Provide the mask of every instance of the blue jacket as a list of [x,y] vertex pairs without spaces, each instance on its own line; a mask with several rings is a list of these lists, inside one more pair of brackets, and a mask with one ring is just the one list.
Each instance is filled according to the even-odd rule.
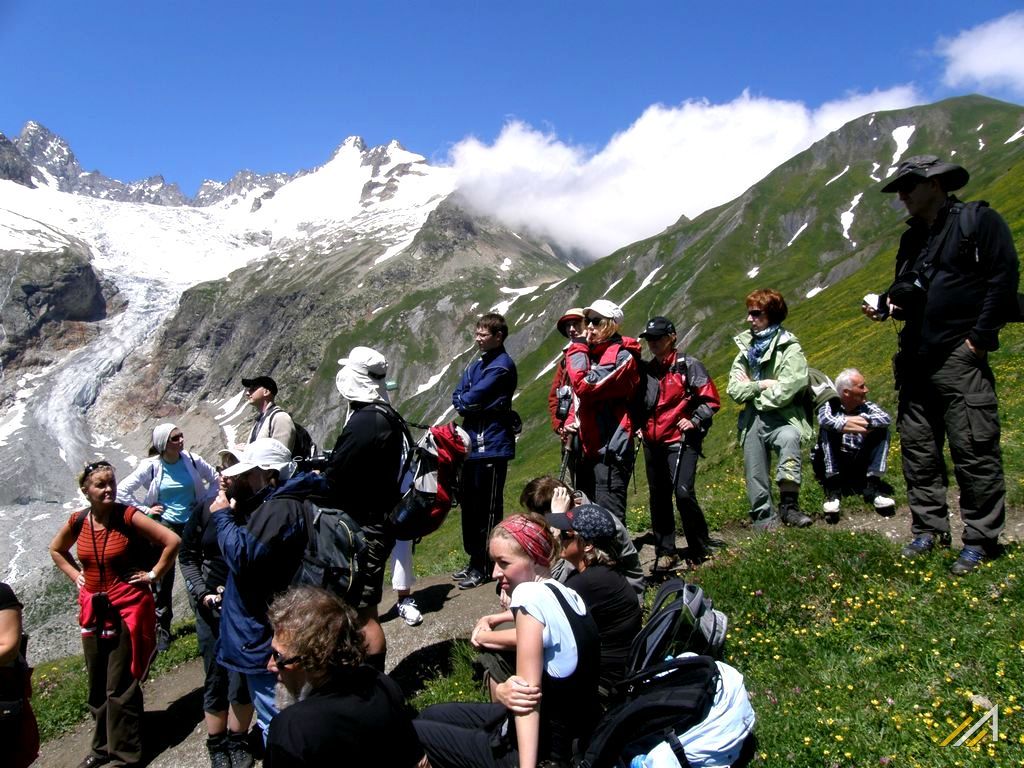
[[220,631],[217,646],[217,659],[222,666],[241,673],[250,674],[265,672],[271,651],[272,630],[267,617],[268,606],[274,597],[288,588],[300,564],[307,540],[302,499],[280,493],[269,498],[269,488],[253,499],[242,503],[237,510],[219,510],[211,518],[217,532],[217,540],[228,569],[228,576],[223,597]]
[[512,427],[512,398],[517,386],[517,373],[515,364],[503,347],[485,353],[467,368],[453,394],[452,401],[454,408],[463,418],[463,427],[470,435],[471,447],[466,460],[511,459],[515,454],[515,437]]

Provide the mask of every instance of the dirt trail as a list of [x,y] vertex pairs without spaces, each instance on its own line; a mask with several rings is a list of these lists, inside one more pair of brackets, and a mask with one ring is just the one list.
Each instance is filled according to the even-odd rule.
[[[381,605],[382,623],[388,642],[388,670],[406,690],[415,689],[417,680],[437,675],[431,669],[442,670],[447,666],[448,652],[454,639],[465,638],[480,615],[497,610],[493,584],[461,592],[448,576],[423,578],[417,583],[414,595],[424,615],[423,624],[410,628],[394,613],[395,594],[387,590]],[[144,764],[156,768],[206,768],[209,764],[205,748],[205,729],[202,722],[202,665],[196,659],[145,684],[146,713],[144,725],[148,756]],[[46,768],[75,768],[88,751],[92,723],[86,720],[71,732],[44,745],[37,764]],[[874,531],[896,542],[908,538],[910,527],[909,511],[902,507],[893,518],[883,518],[869,511],[846,513],[834,529],[838,531]],[[1020,542],[1024,537],[1024,510],[1010,510],[1003,539]],[[748,527],[734,526],[717,533],[728,542],[733,543],[754,535]],[[655,556],[647,534],[637,539],[645,571]],[[958,544],[963,525],[954,511],[953,520],[954,547]],[[818,518],[814,525],[826,525]]]

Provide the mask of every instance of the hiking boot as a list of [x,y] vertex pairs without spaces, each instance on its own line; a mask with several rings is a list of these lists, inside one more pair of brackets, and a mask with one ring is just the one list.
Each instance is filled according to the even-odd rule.
[[803,528],[812,525],[813,521],[810,517],[803,513],[795,503],[782,503],[779,512],[782,520],[785,524],[792,527]]
[[755,532],[761,533],[765,533],[777,530],[780,525],[780,518],[776,515],[772,514],[772,515],[753,520],[752,523],[752,527]]
[[464,590],[471,589],[481,585],[487,581],[486,577],[479,571],[474,568],[468,568],[464,579],[459,582],[458,587],[459,589]]
[[827,500],[823,503],[822,508],[826,522],[831,525],[835,525],[839,522],[840,516],[841,501],[839,497],[830,495]]
[[423,622],[423,617],[415,601],[412,597],[405,597],[398,602],[397,607],[397,611],[400,617],[410,626],[415,626]]
[[157,637],[156,650],[159,652],[165,652],[169,650],[171,643],[171,636],[170,631],[166,628],[158,625],[157,630]]
[[678,566],[680,561],[677,555],[673,554],[660,554],[656,559],[651,571],[652,574],[663,573],[672,570]]
[[895,515],[896,507],[895,501],[890,497],[879,494],[874,497],[871,502],[876,513],[883,517],[891,517]]
[[727,542],[721,539],[709,536],[709,537],[703,540],[702,544],[705,550],[727,549]]
[[211,768],[232,768],[232,762],[228,750],[228,742],[226,734],[221,733],[214,735],[209,735],[206,741],[206,745],[209,755]]
[[77,768],[98,768],[111,762],[113,758],[109,756],[101,756],[90,754],[83,761],[78,764]]
[[457,571],[452,573],[452,579],[458,581],[464,580],[469,576],[471,571],[473,570],[471,564],[467,563],[463,568]]
[[937,546],[949,547],[951,540],[949,532],[937,534],[927,533],[922,533],[915,536],[914,539],[902,548],[901,553],[902,557],[913,558],[926,554],[931,551]]
[[1002,555],[1002,547],[996,543],[990,544],[965,544],[956,560],[950,568],[950,573],[955,576],[964,576],[974,571],[985,561],[994,559]]
[[249,735],[246,731],[238,732],[229,731],[227,737],[227,750],[230,760],[230,768],[253,768],[255,764],[255,760],[250,747]]

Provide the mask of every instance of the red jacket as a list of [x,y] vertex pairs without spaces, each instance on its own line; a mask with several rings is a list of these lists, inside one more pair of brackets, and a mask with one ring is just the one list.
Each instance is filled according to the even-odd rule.
[[673,351],[664,361],[652,360],[646,364],[648,373],[659,379],[658,402],[643,428],[644,441],[669,444],[681,441],[684,435],[678,426],[679,419],[687,417],[703,435],[710,427],[713,415],[720,409],[719,393],[703,364],[697,359]]
[[566,351],[566,371],[578,401],[576,414],[579,424],[579,435],[585,457],[621,460],[631,459],[633,436],[636,430],[629,413],[629,405],[639,381],[638,361],[640,357],[640,346],[637,340],[616,334],[609,339],[591,347],[584,340],[573,341]]
[[560,429],[574,420],[574,406],[570,404],[569,412],[565,419],[559,419],[557,415],[559,400],[558,391],[564,386],[572,386],[566,371],[566,361],[564,355],[556,364],[548,396],[548,407],[553,431],[558,433]]

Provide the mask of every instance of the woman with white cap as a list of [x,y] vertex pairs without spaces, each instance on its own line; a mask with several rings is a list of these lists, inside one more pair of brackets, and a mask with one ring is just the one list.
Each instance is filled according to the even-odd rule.
[[349,356],[340,360],[341,368],[336,379],[336,387],[349,404],[349,413],[343,430],[336,441],[326,473],[335,505],[346,512],[362,527],[367,543],[367,561],[363,590],[353,605],[361,621],[366,643],[367,663],[383,672],[387,646],[385,636],[378,619],[378,605],[382,599],[384,572],[396,539],[386,525],[386,517],[400,499],[400,477],[406,453],[411,447],[407,442],[407,431],[401,416],[390,406],[386,380],[389,365],[383,354],[371,348],[359,346],[353,349]]
[[627,486],[634,464],[633,437],[638,426],[633,423],[629,407],[639,380],[640,343],[635,339],[621,336],[619,330],[624,317],[622,309],[609,300],[599,299],[584,309],[585,323],[584,338],[573,339],[566,351],[566,368],[577,402],[576,415],[583,456],[577,463],[576,486],[595,502],[625,522]]
[[[219,486],[216,470],[199,456],[184,449],[184,436],[182,430],[173,423],[161,423],[153,429],[149,459],[142,460],[134,471],[117,486],[117,499],[119,503],[134,506],[172,531],[180,537],[194,510],[199,509],[215,497]],[[155,589],[157,624],[157,650],[164,651],[169,647],[171,622],[173,617],[171,601],[175,571],[172,563]],[[140,487],[146,489],[141,504],[134,497]]]

